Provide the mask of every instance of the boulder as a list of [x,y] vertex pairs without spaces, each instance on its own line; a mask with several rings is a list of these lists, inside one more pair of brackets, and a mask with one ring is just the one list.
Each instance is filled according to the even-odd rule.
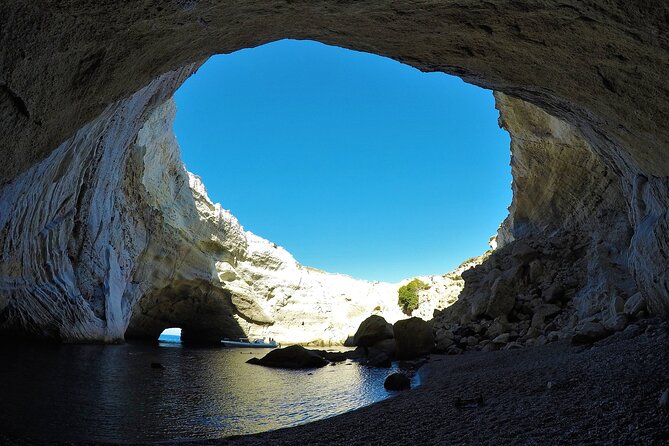
[[605,338],[611,334],[611,331],[599,322],[590,321],[583,323],[577,327],[576,332],[572,338],[572,343],[577,345],[590,344]]
[[273,350],[262,358],[252,358],[246,363],[278,368],[298,369],[309,368],[315,368],[322,367],[330,363],[316,352],[309,350],[299,345],[293,345],[288,347]]
[[370,350],[366,364],[372,367],[386,368],[390,368],[392,364],[389,356],[384,352],[379,350],[371,349]]
[[353,338],[353,344],[357,346],[368,347],[373,345],[380,341],[394,337],[393,336],[393,326],[386,321],[383,317],[376,315],[372,315],[363,321],[360,325]]
[[368,348],[367,357],[367,365],[374,367],[382,367],[387,368],[391,366],[391,362],[396,354],[396,344],[394,339],[387,339],[378,342],[371,347]]
[[543,304],[536,309],[532,318],[531,326],[537,328],[543,328],[546,318],[557,314],[562,310],[559,306],[552,304]]
[[397,321],[393,327],[393,331],[397,349],[397,357],[400,359],[409,359],[428,354],[433,350],[435,345],[432,324],[416,317]]
[[371,356],[372,351],[379,351],[384,353],[391,359],[395,357],[397,348],[395,339],[386,339],[375,343],[372,347],[368,348]]
[[515,287],[510,282],[512,274],[507,273],[503,276],[496,279],[492,286],[491,291],[486,310],[486,314],[492,318],[496,318],[500,316],[505,316],[509,314],[515,305],[517,295]]
[[410,380],[408,376],[402,373],[394,373],[389,375],[384,382],[384,388],[388,390],[392,390],[397,391],[410,389],[411,385]]

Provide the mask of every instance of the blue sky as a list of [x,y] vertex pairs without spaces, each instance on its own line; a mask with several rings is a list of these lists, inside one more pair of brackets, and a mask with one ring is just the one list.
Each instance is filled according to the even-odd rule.
[[285,40],[212,58],[176,92],[177,112],[175,130],[187,169],[201,176],[212,200],[231,210],[245,228],[286,248],[304,265],[370,280],[394,281],[426,274],[445,274],[465,259],[488,250],[487,242],[505,216],[511,199],[508,133],[498,128],[492,93],[441,73],[424,73],[389,59],[312,42]]

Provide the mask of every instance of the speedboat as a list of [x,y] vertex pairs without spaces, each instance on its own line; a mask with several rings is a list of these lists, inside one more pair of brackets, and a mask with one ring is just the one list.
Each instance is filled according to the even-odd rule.
[[224,339],[220,342],[226,347],[251,348],[275,348],[281,345],[271,338],[268,342],[265,342],[265,338],[263,338],[252,340],[248,338],[239,338],[238,340],[234,340]]

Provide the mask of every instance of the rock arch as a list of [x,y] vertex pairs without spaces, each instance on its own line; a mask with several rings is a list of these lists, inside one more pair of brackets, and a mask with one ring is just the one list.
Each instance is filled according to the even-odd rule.
[[[209,55],[250,47],[282,38],[308,39],[388,56],[424,70],[448,72],[480,86],[497,90],[503,122],[512,133],[515,164],[514,206],[502,233],[507,242],[539,234],[548,237],[557,231],[576,232],[592,245],[585,255],[597,251],[632,279],[622,284],[625,296],[640,291],[653,313],[669,314],[669,283],[666,266],[669,255],[669,156],[669,90],[665,84],[669,65],[669,5],[660,0],[637,2],[558,1],[542,0],[520,2],[511,0],[390,2],[272,1],[155,1],[34,3],[17,0],[8,3],[0,20],[0,114],[3,131],[0,147],[5,159],[0,168],[0,248],[0,327],[69,340],[116,340],[122,338],[139,297],[170,284],[172,271],[146,267],[151,252],[162,252],[170,264],[183,246],[195,246],[198,258],[213,249],[233,249],[163,231],[165,218],[178,218],[154,203],[155,195],[147,192],[145,171],[158,162],[138,135],[155,112]],[[194,274],[212,278],[205,261]],[[601,289],[612,289],[602,272]],[[231,266],[244,257],[231,255]],[[538,195],[542,206],[530,205]],[[594,311],[606,304],[597,301]]]

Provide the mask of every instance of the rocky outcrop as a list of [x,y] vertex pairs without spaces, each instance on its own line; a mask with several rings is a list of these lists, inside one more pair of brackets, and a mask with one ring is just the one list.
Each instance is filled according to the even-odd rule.
[[[53,155],[59,161],[47,160],[1,191],[0,202],[14,212],[3,215],[4,241],[0,302],[0,329],[70,342],[94,341],[113,342],[128,338],[156,339],[166,327],[181,327],[183,342],[218,343],[222,337],[271,336],[285,343],[339,344],[354,331],[365,316],[377,312],[394,321],[403,315],[397,305],[397,284],[361,281],[347,276],[322,272],[300,265],[286,250],[245,230],[229,211],[211,202],[200,179],[185,170],[172,129],[175,107],[169,99],[160,106],[150,105],[163,99],[160,81],[109,113],[137,113],[145,121],[141,127],[135,122],[137,134],[104,134],[111,130],[85,129]],[[453,302],[463,282],[440,276],[427,279]],[[417,311],[431,315],[436,305],[443,304],[444,299],[425,299]],[[105,177],[110,165],[125,164],[123,175]],[[22,215],[38,216],[27,224],[13,219]],[[87,162],[77,166],[67,164],[87,156]],[[103,239],[90,231],[108,231]],[[118,117],[118,130],[129,125]],[[42,284],[35,288],[26,288],[25,283]],[[49,197],[49,206],[43,206],[42,197]]]
[[309,350],[299,345],[294,345],[287,347],[273,350],[261,358],[251,358],[247,363],[277,368],[301,369],[308,368],[317,368],[326,366],[329,362],[317,353]]
[[512,135],[513,203],[497,237],[498,247],[484,263],[462,273],[465,287],[457,303],[442,312],[435,321],[437,350],[453,353],[474,349],[493,349],[540,344],[557,340],[574,338],[577,343],[600,339],[613,332],[623,330],[631,320],[630,315],[643,316],[644,293],[640,290],[630,247],[634,247],[633,222],[619,206],[625,199],[625,184],[614,167],[606,162],[599,150],[593,148],[575,128],[527,103],[497,93],[500,122]]
[[[237,50],[285,37],[309,39],[389,56],[424,70],[449,72],[480,86],[497,90],[502,123],[512,135],[514,202],[498,236],[499,248],[482,266],[461,275],[466,285],[460,300],[436,319],[437,346],[455,350],[493,346],[500,335],[522,345],[560,337],[581,321],[598,321],[607,326],[622,326],[618,311],[669,316],[669,156],[669,91],[666,87],[669,55],[669,5],[661,1],[561,2],[545,0],[530,4],[500,0],[484,2],[310,2],[298,5],[257,0],[249,2],[160,1],[156,3],[66,2],[7,2],[0,17],[0,106],[2,163],[0,174],[0,330],[67,341],[117,341],[128,335],[153,336],[164,324],[182,325],[188,337],[205,340],[242,331],[262,334],[268,325],[299,342],[303,327],[313,327],[331,340],[347,330],[305,316],[319,311],[332,320],[350,320],[352,327],[376,309],[383,285],[364,285],[349,278],[318,273],[300,266],[278,248],[243,231],[233,218],[198,194],[198,181],[180,169],[169,149],[171,135],[159,135],[167,100],[189,74],[211,54]],[[372,308],[354,305],[362,295]]]

